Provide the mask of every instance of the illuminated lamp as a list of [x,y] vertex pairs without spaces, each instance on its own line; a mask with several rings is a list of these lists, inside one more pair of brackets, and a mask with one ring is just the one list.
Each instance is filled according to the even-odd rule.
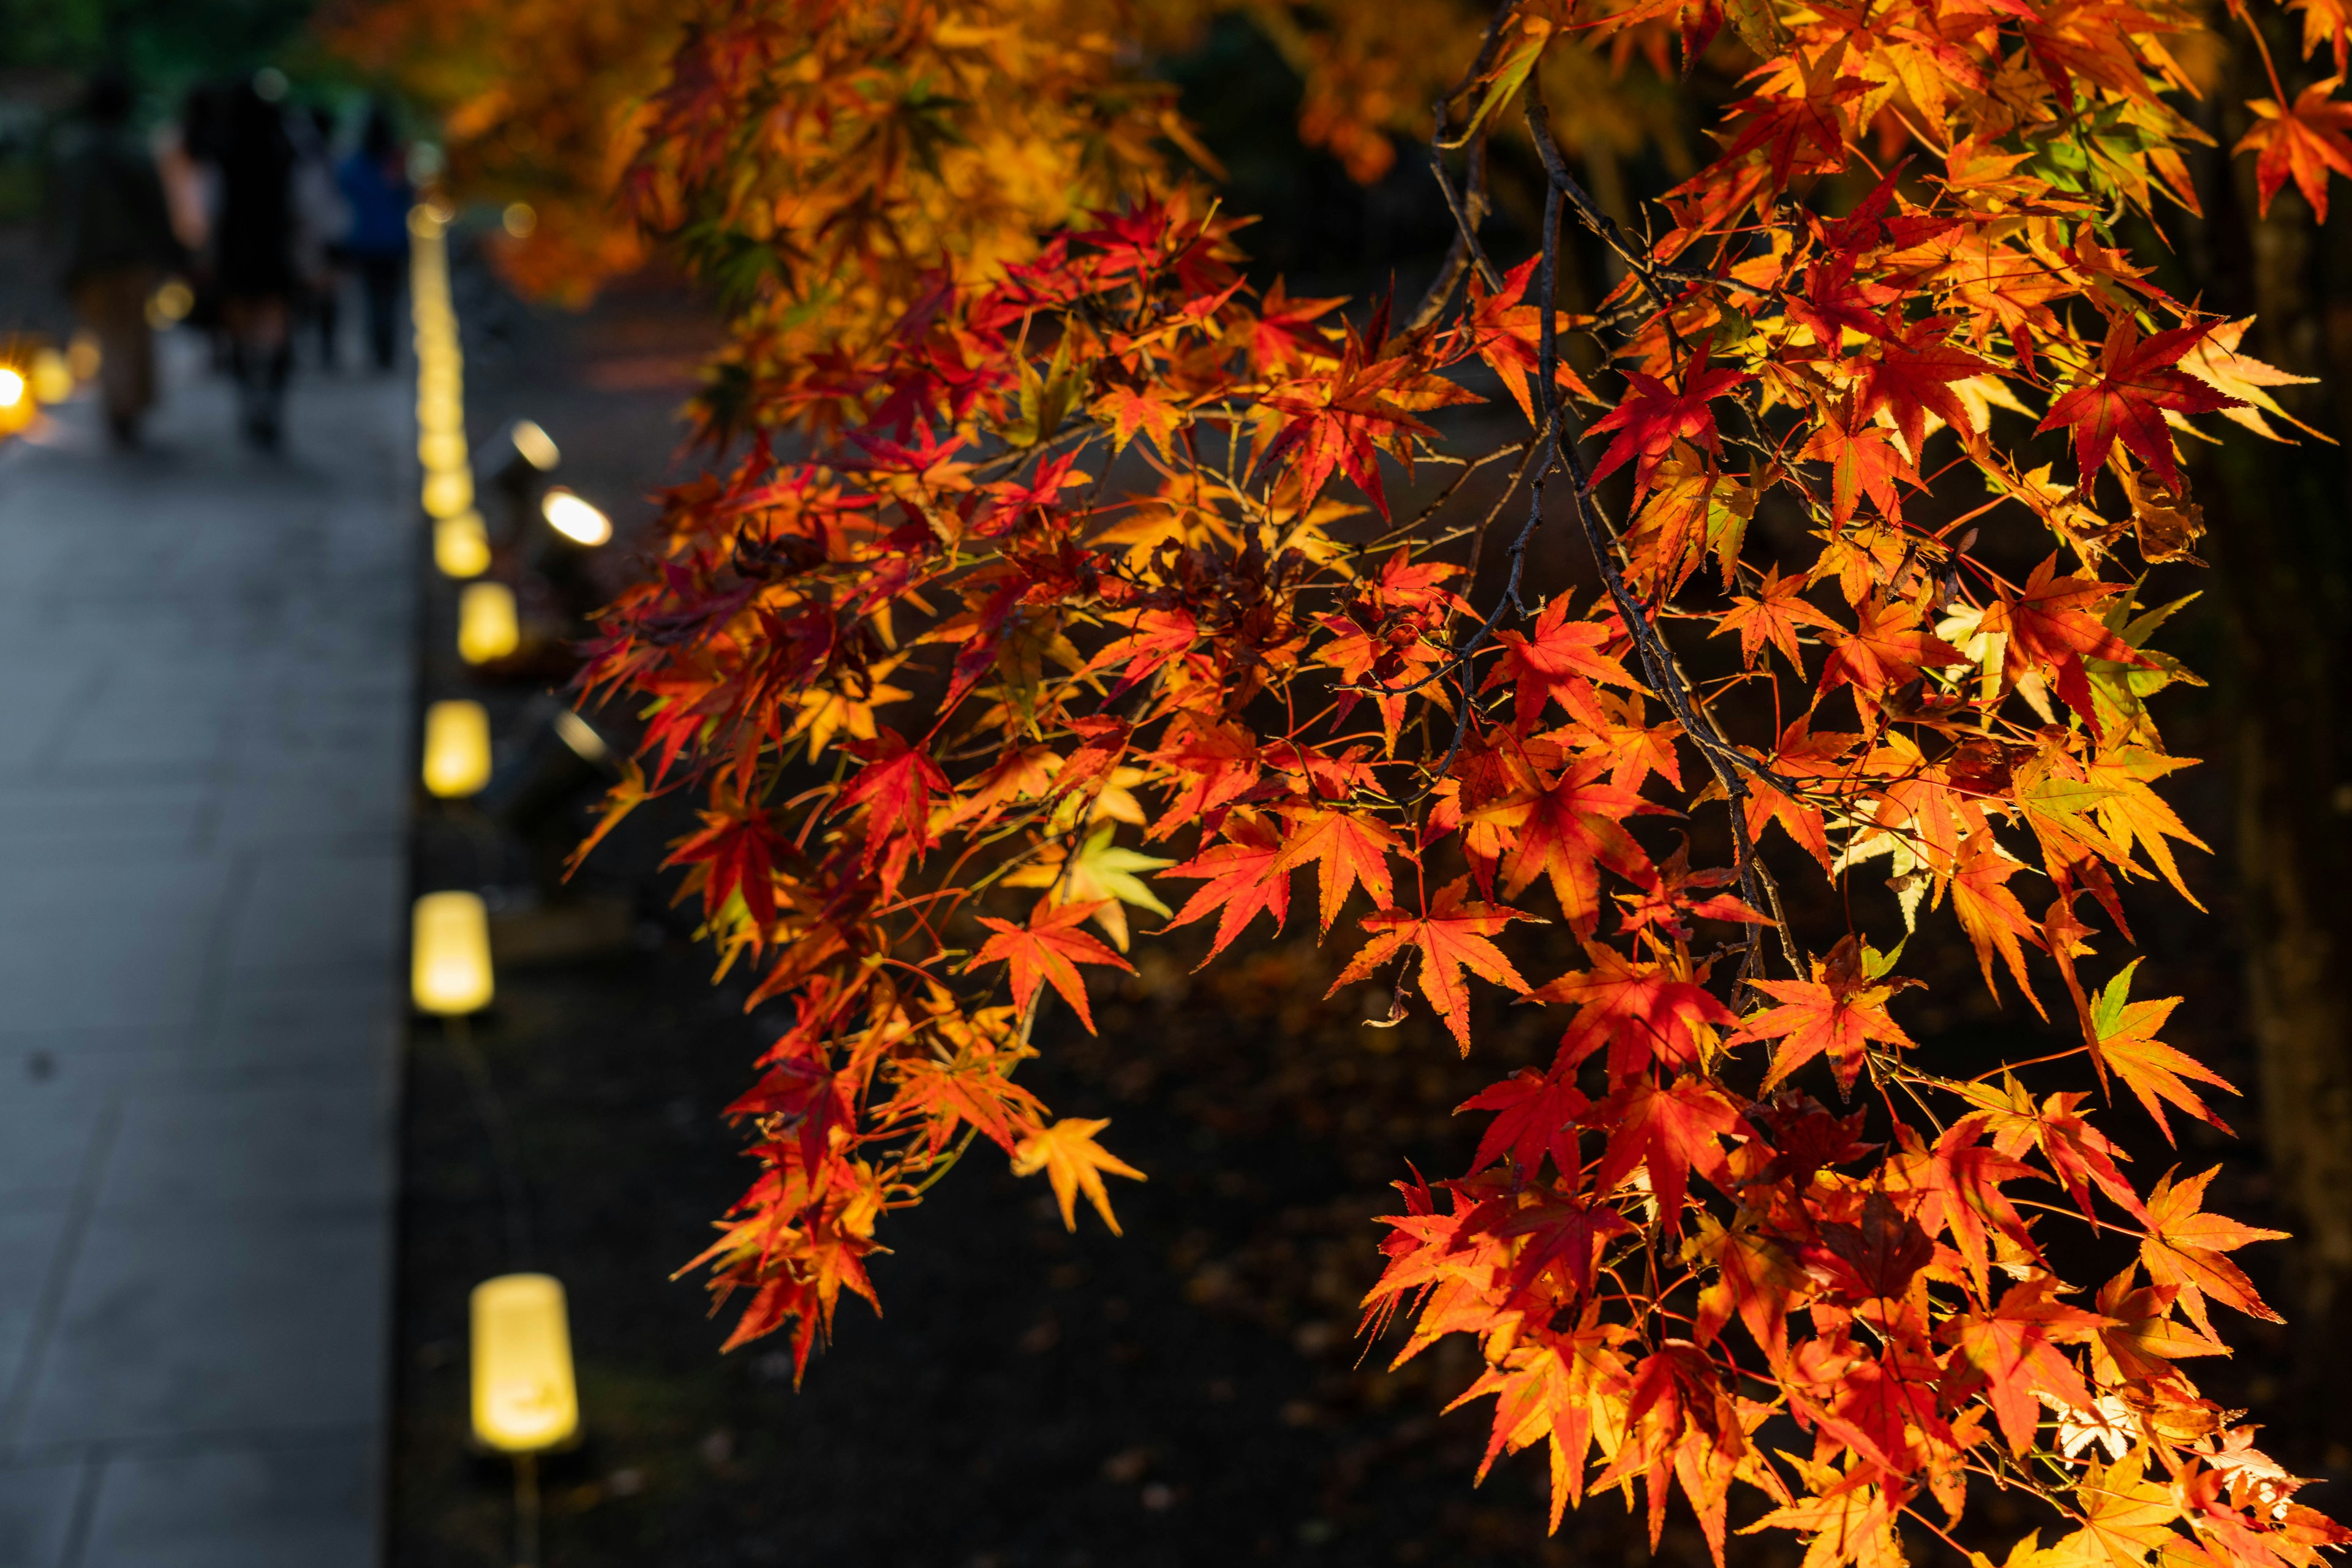
[[491,552],[485,524],[478,511],[469,510],[452,517],[436,520],[434,532],[434,558],[436,568],[444,574],[456,580],[479,576],[490,564]]
[[422,433],[416,446],[420,464],[430,470],[467,467],[468,454],[467,444],[462,433],[446,429]]
[[609,518],[599,509],[566,488],[557,487],[550,489],[541,504],[543,517],[555,531],[577,543],[586,546],[601,545],[611,539],[614,531]]
[[523,1273],[497,1277],[476,1287],[470,1298],[471,1396],[473,1433],[488,1448],[512,1455],[536,1454],[567,1442],[578,1434],[580,1420],[563,1289],[558,1279],[545,1274]]
[[429,793],[439,798],[462,798],[479,793],[491,774],[491,735],[488,713],[479,702],[463,700],[434,701],[425,710],[422,767],[423,781]]
[[412,928],[412,1001],[419,1012],[445,1017],[460,1017],[487,1006],[495,996],[486,905],[477,893],[460,890],[424,894],[414,904]]
[[422,506],[426,514],[437,519],[456,516],[472,508],[475,497],[472,475],[468,469],[460,468],[436,470],[426,474],[422,491]]
[[93,333],[84,331],[76,332],[70,341],[67,352],[68,365],[78,383],[87,383],[97,379],[102,366],[103,357],[100,342]]
[[520,640],[516,604],[512,590],[499,582],[468,584],[460,595],[457,643],[461,656],[467,663],[481,664],[513,654]]
[[46,405],[62,404],[72,396],[77,382],[66,354],[54,348],[44,348],[37,353],[30,366],[29,380],[33,395],[39,403]]

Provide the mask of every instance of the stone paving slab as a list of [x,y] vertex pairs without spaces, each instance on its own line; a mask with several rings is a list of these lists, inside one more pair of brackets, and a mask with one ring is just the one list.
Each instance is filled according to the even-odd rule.
[[203,374],[196,343],[167,343],[167,395],[146,451],[123,458],[101,447],[92,408],[68,407],[42,442],[0,450],[0,1568],[366,1568],[382,1555],[405,818],[412,752],[413,578],[418,543],[404,384],[350,374],[299,382],[285,455],[266,458],[236,446],[228,389]]

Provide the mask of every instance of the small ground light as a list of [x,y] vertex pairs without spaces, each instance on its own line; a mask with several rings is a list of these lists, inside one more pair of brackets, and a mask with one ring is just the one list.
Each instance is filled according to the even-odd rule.
[[511,426],[508,433],[509,441],[519,454],[534,468],[542,472],[551,471],[560,462],[560,451],[556,444],[538,424],[529,419],[519,419]]
[[544,1273],[502,1275],[475,1288],[470,1302],[472,1420],[475,1436],[486,1447],[509,1454],[538,1453],[569,1441],[578,1432],[579,1415],[563,1289],[559,1281]]
[[430,794],[442,798],[462,798],[479,793],[491,775],[491,731],[487,711],[479,702],[463,700],[433,701],[425,710],[422,766],[423,782]]
[[514,1562],[525,1568],[538,1563],[540,1508],[537,1455],[573,1439],[579,1429],[578,1398],[569,1339],[565,1297],[561,1283],[546,1274],[520,1273],[494,1278],[475,1288],[469,1302],[472,1425],[476,1438],[488,1448],[509,1455],[515,1462],[516,1538]]
[[600,734],[575,712],[568,709],[559,709],[553,717],[552,725],[559,739],[582,760],[591,763],[602,763],[609,754],[609,747]]
[[59,405],[70,398],[77,382],[66,355],[54,348],[45,348],[37,352],[31,363],[29,379],[32,392],[37,401],[45,405]]
[[613,530],[610,519],[599,509],[568,489],[558,487],[550,489],[541,501],[542,516],[555,531],[583,546],[598,546],[611,540]]
[[478,511],[469,510],[456,516],[436,520],[434,532],[434,558],[436,568],[444,574],[456,580],[479,576],[490,565],[491,551],[485,523]]
[[412,910],[412,1001],[419,1012],[445,1017],[461,1017],[487,1006],[495,997],[486,905],[477,893],[460,890],[431,893],[418,898]]
[[460,595],[457,642],[461,656],[467,663],[479,664],[505,658],[514,652],[520,640],[515,597],[510,588],[499,582],[468,584]]

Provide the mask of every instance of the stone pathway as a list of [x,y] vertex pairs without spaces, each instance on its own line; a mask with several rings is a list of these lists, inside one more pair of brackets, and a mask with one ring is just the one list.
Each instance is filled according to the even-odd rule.
[[406,383],[355,374],[297,379],[286,454],[268,459],[240,449],[226,385],[201,374],[194,343],[169,342],[169,392],[145,452],[123,458],[101,449],[94,408],[68,407],[49,442],[0,451],[0,1568],[364,1568],[380,1557],[396,1097],[415,551]]

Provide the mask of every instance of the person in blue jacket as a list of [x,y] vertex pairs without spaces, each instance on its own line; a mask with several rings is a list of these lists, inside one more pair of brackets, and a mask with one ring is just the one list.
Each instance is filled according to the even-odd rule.
[[375,363],[381,371],[394,368],[398,334],[398,306],[408,257],[407,215],[415,196],[405,173],[405,161],[386,107],[379,102],[371,109],[359,147],[341,162],[337,179],[351,217],[342,247],[362,284],[369,342]]

